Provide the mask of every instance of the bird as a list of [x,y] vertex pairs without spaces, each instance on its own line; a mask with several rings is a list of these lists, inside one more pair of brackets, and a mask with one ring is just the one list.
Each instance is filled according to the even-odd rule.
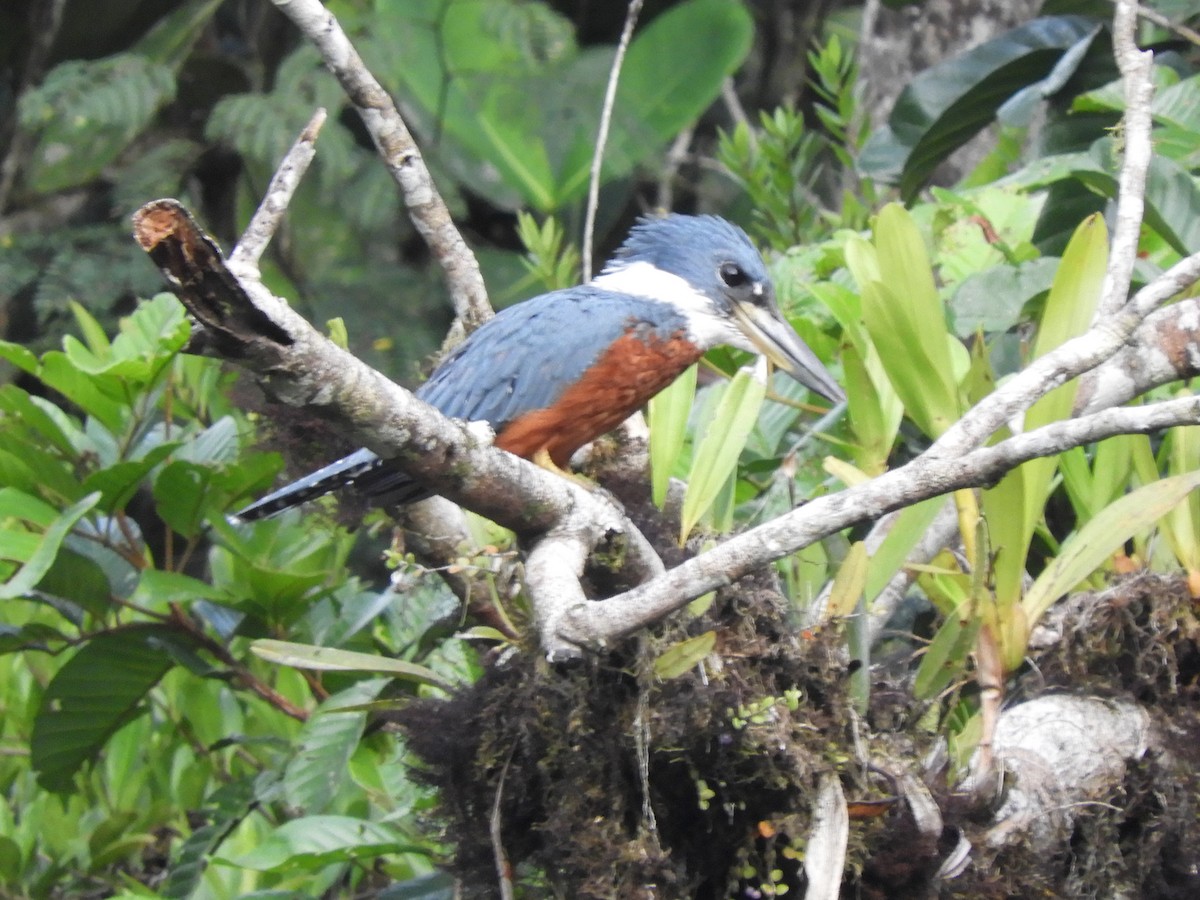
[[[726,345],[763,355],[803,385],[835,404],[846,399],[841,387],[780,312],[765,262],[743,229],[718,216],[673,214],[639,219],[613,257],[589,283],[543,294],[504,309],[457,345],[414,394],[450,418],[486,422],[493,428],[497,448],[565,470],[576,450],[616,427],[715,346]],[[363,448],[256,501],[234,515],[241,523],[269,517],[332,491],[349,488],[378,506],[397,506],[431,496],[395,464]]]

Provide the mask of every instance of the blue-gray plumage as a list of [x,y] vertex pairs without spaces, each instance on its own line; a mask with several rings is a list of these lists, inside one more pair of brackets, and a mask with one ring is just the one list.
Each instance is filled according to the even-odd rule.
[[[718,217],[674,215],[640,221],[610,263],[590,284],[545,294],[502,311],[454,350],[415,394],[450,417],[488,423],[495,429],[497,446],[528,458],[543,453],[562,468],[575,450],[616,426],[714,345],[727,344],[764,354],[807,386],[835,402],[843,398],[840,388],[778,312],[765,264],[743,231]],[[243,521],[263,518],[347,485],[382,505],[410,502],[428,495],[401,470],[362,449],[254,503],[237,514]]]

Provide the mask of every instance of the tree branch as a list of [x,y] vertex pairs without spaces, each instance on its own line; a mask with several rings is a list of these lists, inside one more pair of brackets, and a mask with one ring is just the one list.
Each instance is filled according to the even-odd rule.
[[591,279],[593,267],[593,248],[595,221],[598,204],[602,163],[614,106],[621,68],[644,0],[629,0],[624,24],[609,75],[590,170],[588,195],[585,213],[585,221],[582,239],[582,278],[585,282]]
[[368,70],[334,16],[316,0],[272,0],[318,50],[330,71],[335,75],[357,110],[390,172],[401,188],[411,219],[444,272],[456,315],[469,331],[493,316],[477,261],[455,226],[424,162],[419,149],[390,96]]
[[205,350],[236,362],[259,376],[266,389],[282,402],[311,410],[356,430],[368,447],[386,459],[393,459],[435,493],[478,512],[526,538],[531,561],[525,576],[545,652],[554,658],[578,655],[578,649],[559,640],[557,622],[565,603],[573,605],[586,599],[580,582],[584,562],[597,544],[623,538],[626,546],[621,573],[635,584],[662,571],[662,565],[643,538],[611,500],[496,448],[475,429],[443,415],[327,339],[247,273],[230,271],[216,246],[175,200],[159,200],[143,206],[134,216],[134,236],[168,278],[193,316],[205,327]]
[[932,449],[906,465],[860,485],[816,499],[790,513],[731,538],[711,550],[689,560],[656,579],[602,603],[590,602],[569,610],[561,637],[572,643],[603,647],[682,607],[696,597],[725,586],[758,567],[789,554],[835,532],[929,498],[961,489],[993,483],[1009,470],[1031,459],[1054,455],[1071,448],[1123,433],[1144,433],[1200,422],[1200,397],[1189,397],[1140,407],[1111,409],[1080,418],[1062,421],[959,456],[933,455]]

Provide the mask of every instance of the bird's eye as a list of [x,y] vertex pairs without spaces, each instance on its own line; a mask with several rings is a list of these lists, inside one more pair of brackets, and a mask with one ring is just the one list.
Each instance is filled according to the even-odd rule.
[[731,288],[737,288],[746,285],[750,280],[746,273],[738,264],[727,262],[720,265],[718,272],[719,276],[724,284]]

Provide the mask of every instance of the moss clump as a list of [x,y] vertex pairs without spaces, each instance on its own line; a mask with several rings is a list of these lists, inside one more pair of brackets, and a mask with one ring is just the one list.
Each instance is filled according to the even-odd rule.
[[[480,681],[446,702],[427,702],[406,711],[402,723],[411,749],[423,760],[427,779],[439,789],[441,820],[456,849],[452,868],[463,880],[467,896],[492,896],[497,884],[495,853],[489,825],[498,791],[502,847],[527,891],[541,884],[553,895],[587,898],[684,897],[717,898],[785,885],[803,895],[802,855],[816,783],[821,772],[838,770],[850,794],[868,790],[856,784],[861,769],[838,749],[850,744],[845,686],[846,664],[836,656],[843,639],[832,632],[805,637],[788,621],[770,579],[751,577],[720,593],[706,614],[683,624],[677,620],[613,653],[567,671],[549,669],[532,650],[488,671]],[[703,667],[664,682],[653,677],[653,662],[666,647],[707,630],[715,630],[718,644]]]

